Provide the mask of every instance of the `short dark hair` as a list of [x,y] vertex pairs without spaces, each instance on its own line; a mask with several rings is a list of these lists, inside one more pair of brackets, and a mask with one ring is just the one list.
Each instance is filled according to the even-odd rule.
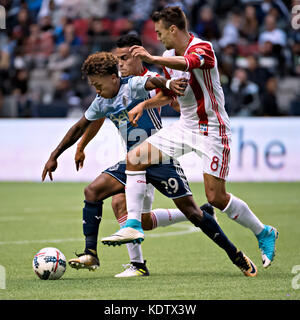
[[121,36],[116,42],[116,44],[117,48],[121,48],[134,46],[135,45],[142,46],[142,42],[140,38],[137,35],[133,34],[128,34]]
[[102,76],[116,74],[118,77],[118,61],[117,59],[112,53],[108,52],[96,52],[96,53],[89,55],[82,65],[82,70],[83,74],[87,76],[94,75],[98,75]]
[[166,29],[170,27],[171,25],[175,25],[178,29],[183,30],[187,29],[187,23],[185,14],[179,6],[170,6],[172,7],[167,7],[159,11],[156,11],[152,13],[151,18],[153,22],[157,22],[161,20],[162,20]]

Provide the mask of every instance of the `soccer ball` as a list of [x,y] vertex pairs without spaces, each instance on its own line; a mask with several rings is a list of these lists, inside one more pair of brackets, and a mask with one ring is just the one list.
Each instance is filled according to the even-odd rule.
[[33,269],[36,274],[40,279],[45,280],[56,280],[62,277],[66,269],[66,259],[64,255],[61,251],[56,248],[52,247],[47,247],[42,249],[37,253],[35,255],[33,259]]

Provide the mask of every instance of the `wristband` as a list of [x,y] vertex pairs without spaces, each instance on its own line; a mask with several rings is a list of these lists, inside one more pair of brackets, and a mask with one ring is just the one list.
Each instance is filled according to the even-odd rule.
[[173,80],[170,79],[168,80],[167,81],[165,85],[166,88],[170,90],[170,82]]

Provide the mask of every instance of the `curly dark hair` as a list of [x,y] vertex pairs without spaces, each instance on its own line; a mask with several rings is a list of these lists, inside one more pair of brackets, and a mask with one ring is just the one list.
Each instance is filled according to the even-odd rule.
[[153,22],[157,22],[161,20],[162,20],[164,25],[166,29],[173,25],[177,26],[177,28],[181,30],[185,30],[187,27],[187,22],[185,14],[179,6],[170,6],[172,7],[167,7],[159,11],[156,11],[152,13],[151,18]]
[[89,55],[85,61],[84,62],[81,69],[83,74],[87,76],[94,75],[98,75],[102,76],[116,74],[118,77],[118,60],[116,56],[109,52],[96,52],[96,53]]

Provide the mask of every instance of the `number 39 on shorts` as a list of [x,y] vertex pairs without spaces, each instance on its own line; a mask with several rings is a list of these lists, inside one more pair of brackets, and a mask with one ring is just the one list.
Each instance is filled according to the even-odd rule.
[[178,190],[179,186],[177,181],[176,178],[169,178],[168,181],[160,181],[162,182],[160,183],[164,185],[166,190],[167,190],[168,194],[173,194],[171,193],[175,194]]
[[213,156],[211,164],[211,166],[210,166],[212,171],[216,171],[218,170],[219,162],[219,158],[217,156]]

